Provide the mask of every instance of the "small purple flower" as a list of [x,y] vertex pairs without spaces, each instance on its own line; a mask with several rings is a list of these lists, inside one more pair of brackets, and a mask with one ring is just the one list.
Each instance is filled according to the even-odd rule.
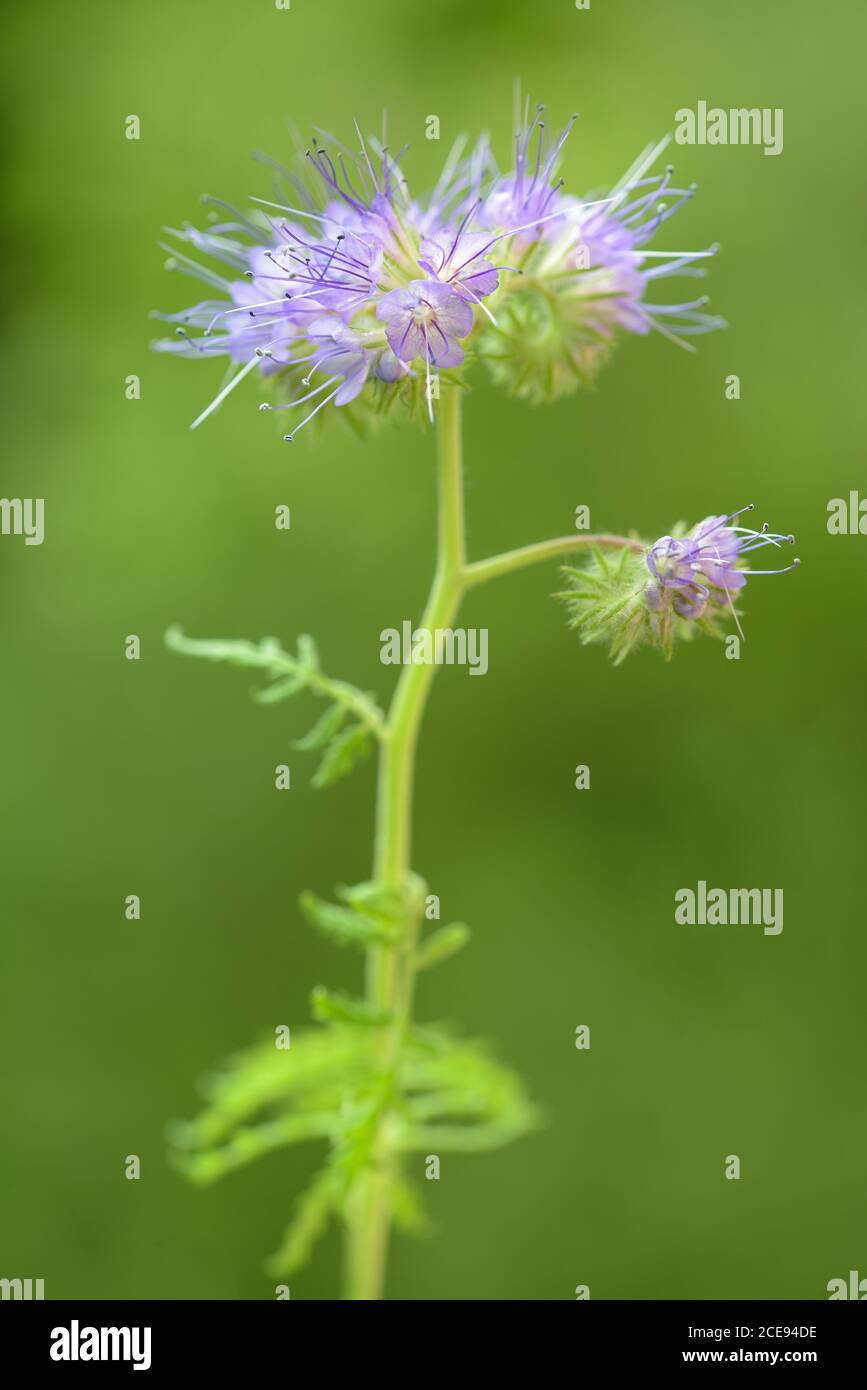
[[794,537],[770,532],[766,523],[759,532],[740,526],[730,526],[731,521],[752,509],[752,504],[728,516],[710,516],[701,522],[684,538],[665,536],[655,542],[647,552],[646,563],[653,578],[646,590],[647,607],[657,613],[670,604],[681,618],[692,619],[701,618],[710,604],[733,606],[731,597],[743,588],[750,574],[782,573],[799,565],[798,558],[782,570],[762,571],[738,568],[742,557],[757,549],[770,545],[779,548],[785,543],[794,543]]
[[310,387],[314,374],[324,373],[325,380],[299,398],[276,406],[264,402],[259,410],[289,409],[314,399],[331,389],[285,439],[291,442],[295,433],[332,401],[339,407],[351,403],[361,393],[371,373],[380,380],[392,384],[407,371],[389,349],[368,341],[378,335],[372,332],[366,333],[348,327],[338,315],[312,320],[306,327],[306,339],[316,350],[311,355],[312,361],[307,373],[301,380],[303,387]]
[[492,238],[489,232],[467,231],[463,222],[456,233],[445,229],[421,241],[419,266],[431,276],[453,287],[462,296],[476,302],[498,289],[500,267],[493,266],[484,258],[499,238]]
[[578,117],[574,114],[549,148],[543,105],[538,105],[530,121],[525,117],[524,127],[515,135],[515,155],[513,171],[497,180],[486,201],[486,208],[490,220],[508,227],[521,228],[520,243],[527,246],[540,236],[549,236],[552,230],[562,228],[562,218],[555,214],[566,213],[566,200],[559,195],[564,179],[554,179],[561,152]]
[[376,310],[377,319],[385,324],[388,343],[399,361],[407,363],[421,357],[431,366],[439,368],[457,367],[463,360],[464,354],[458,340],[466,337],[473,327],[474,319],[472,308],[456,290],[438,280],[413,280],[406,288],[393,290],[381,299]]
[[794,537],[770,532],[766,524],[759,532],[733,523],[751,506],[727,516],[708,516],[687,534],[664,536],[648,547],[637,541],[625,542],[613,557],[595,550],[581,567],[564,569],[569,583],[560,596],[567,603],[571,625],[579,631],[583,642],[606,642],[617,665],[633,650],[645,644],[658,650],[670,661],[676,643],[702,632],[720,638],[726,635],[722,620],[731,615],[743,641],[744,637],[735,603],[751,574],[781,573],[800,564],[797,559],[780,570],[768,571],[742,567],[742,561],[756,549],[793,543]]

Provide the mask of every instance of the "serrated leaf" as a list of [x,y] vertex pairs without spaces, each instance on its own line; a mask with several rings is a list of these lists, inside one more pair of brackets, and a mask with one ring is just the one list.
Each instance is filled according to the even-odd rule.
[[319,1112],[286,1115],[270,1122],[255,1126],[238,1128],[233,1134],[229,1142],[220,1147],[197,1152],[175,1151],[172,1164],[196,1185],[208,1185],[229,1173],[246,1166],[265,1154],[292,1144],[331,1136],[339,1124],[339,1115]]
[[447,1152],[484,1152],[505,1146],[524,1134],[532,1127],[522,1120],[505,1119],[480,1124],[424,1126],[409,1127],[401,1138],[400,1147],[405,1151],[442,1153]]
[[334,892],[338,899],[349,906],[390,920],[398,931],[403,930],[406,924],[417,919],[423,910],[427,885],[417,875],[409,873],[404,891],[384,886],[379,881],[367,881],[351,886],[338,886]]
[[272,1114],[282,1106],[293,1113],[324,1109],[341,1104],[346,1091],[359,1083],[375,1060],[375,1035],[367,1030],[329,1030],[317,1029],[293,1034],[291,1047],[285,1050],[276,1047],[272,1038],[231,1058],[220,1071],[206,1079],[202,1086],[206,1104],[194,1120],[172,1126],[169,1137],[173,1148],[189,1153],[221,1147],[234,1131],[251,1123],[258,1111]]
[[312,780],[312,786],[317,789],[329,786],[351,773],[360,759],[368,755],[370,746],[370,738],[368,730],[360,724],[353,724],[342,731],[331,743],[327,749]]
[[277,1277],[292,1274],[307,1262],[314,1246],[326,1230],[335,1202],[334,1175],[330,1168],[325,1168],[297,1201],[294,1216],[287,1227],[280,1246],[267,1262],[266,1268],[270,1274]]
[[338,898],[349,905],[363,909],[368,908],[379,914],[399,919],[403,914],[405,901],[397,891],[383,887],[378,881],[371,880],[348,886],[339,886],[335,891]]
[[[406,1096],[403,1109],[406,1125],[398,1144],[405,1149],[438,1152],[438,1147],[469,1151],[497,1147],[537,1126],[538,1117],[527,1099],[523,1085],[515,1073],[491,1057],[485,1048],[476,1043],[452,1040],[440,1035],[436,1049],[426,1052],[421,1050],[405,1051],[401,1062],[400,1085]],[[459,1120],[460,1124],[440,1123]]]
[[392,920],[363,911],[359,908],[345,907],[328,903],[307,892],[301,896],[300,905],[307,919],[339,944],[351,944],[363,947],[394,944],[401,936],[401,927]]
[[392,1178],[390,1197],[391,1214],[398,1229],[407,1235],[422,1236],[430,1234],[431,1226],[424,1209],[422,1197],[418,1184],[411,1182],[400,1173],[395,1173]]
[[308,683],[305,677],[301,675],[294,675],[281,679],[275,680],[272,684],[261,689],[253,690],[251,693],[254,700],[261,704],[273,704],[292,697],[306,687]]
[[468,944],[471,936],[470,930],[464,923],[455,923],[437,930],[424,941],[419,948],[416,958],[417,970],[424,970],[445,962]]
[[346,719],[348,712],[345,707],[335,703],[324,712],[305,736],[295,741],[294,748],[303,751],[315,751],[324,747],[337,735]]
[[314,672],[318,672],[320,668],[318,651],[314,639],[308,634],[302,634],[298,637],[297,644],[298,656],[302,665]]
[[350,998],[344,994],[330,991],[323,986],[318,986],[311,992],[311,1006],[314,1017],[321,1022],[352,1023],[372,1027],[382,1027],[392,1022],[394,1017],[392,1013],[378,1009],[364,1000]]
[[[357,721],[366,740],[368,733],[380,739],[384,737],[385,725],[384,717],[372,696],[346,682],[328,678],[321,670],[318,653],[313,639],[305,633],[298,638],[297,657],[287,653],[275,638],[267,637],[257,644],[245,640],[193,639],[186,637],[179,627],[169,627],[165,635],[166,645],[172,650],[182,654],[236,666],[254,668],[263,671],[270,684],[252,694],[262,704],[273,704],[308,689],[341,707]],[[362,750],[360,734],[353,745],[343,751],[341,767],[345,766],[349,757],[356,761]]]

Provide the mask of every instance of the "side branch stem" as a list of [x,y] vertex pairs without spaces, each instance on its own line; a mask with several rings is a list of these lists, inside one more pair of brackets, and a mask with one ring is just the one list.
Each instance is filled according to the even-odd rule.
[[576,534],[544,541],[501,554],[470,564],[465,571],[465,583],[468,588],[512,572],[586,548],[630,549],[638,553],[646,549],[645,543],[637,539],[607,534]]

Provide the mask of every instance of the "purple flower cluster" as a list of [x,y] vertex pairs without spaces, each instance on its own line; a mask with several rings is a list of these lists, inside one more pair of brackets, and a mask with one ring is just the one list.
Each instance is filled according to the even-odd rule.
[[[307,151],[304,176],[286,175],[292,202],[259,204],[249,217],[230,209],[230,220],[216,221],[205,233],[189,226],[173,234],[231,269],[226,276],[175,250],[170,265],[198,278],[217,294],[178,314],[157,315],[177,324],[176,338],[155,343],[156,348],[189,356],[227,355],[240,369],[194,423],[204,420],[251,370],[283,381],[289,398],[263,409],[310,408],[285,438],[289,440],[329,403],[339,406],[419,384],[432,414],[433,380],[440,371],[460,367],[471,335],[498,332],[498,310],[531,286],[546,296],[565,325],[553,348],[577,370],[600,353],[617,329],[646,334],[653,327],[687,347],[688,337],[721,325],[702,311],[704,298],[674,305],[649,305],[644,297],[653,280],[676,273],[703,274],[698,262],[715,249],[689,253],[648,251],[645,245],[693,192],[672,187],[672,171],[649,173],[663,146],[649,149],[607,196],[589,201],[565,194],[556,169],[574,119],[550,142],[540,106],[517,134],[513,169],[501,175],[484,138],[468,151],[458,142],[433,193],[422,202],[412,199],[401,170],[402,151],[392,156],[385,141],[365,141],[359,130],[357,151],[314,142]],[[521,357],[521,340],[509,329],[508,351]]]
[[794,543],[794,537],[770,532],[766,523],[760,531],[729,524],[752,509],[752,504],[728,516],[710,516],[701,522],[685,537],[662,536],[647,552],[646,564],[652,576],[645,592],[646,602],[653,613],[671,606],[679,617],[687,619],[702,619],[710,605],[733,607],[732,597],[743,588],[750,574],[782,573],[799,565],[798,558],[780,570],[769,571],[738,567],[743,557],[766,546],[780,547],[785,543]]

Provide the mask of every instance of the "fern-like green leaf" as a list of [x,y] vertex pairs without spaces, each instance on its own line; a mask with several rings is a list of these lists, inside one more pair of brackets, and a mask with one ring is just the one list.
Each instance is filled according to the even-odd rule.
[[375,1035],[370,1029],[331,1029],[293,1034],[290,1049],[282,1050],[270,1039],[231,1058],[219,1072],[206,1078],[202,1086],[206,1104],[195,1120],[171,1126],[169,1139],[175,1149],[187,1154],[222,1147],[237,1129],[251,1125],[257,1115],[340,1108],[340,1104],[368,1073],[375,1056]]
[[308,1188],[297,1201],[295,1211],[277,1251],[267,1261],[266,1269],[274,1277],[288,1276],[307,1263],[313,1248],[325,1231],[335,1206],[335,1184],[334,1173],[330,1167],[326,1167],[316,1177]]
[[361,724],[353,724],[340,732],[329,744],[312,780],[313,787],[319,789],[332,785],[351,773],[359,761],[369,755],[370,747],[370,731]]
[[416,957],[416,969],[421,970],[430,968],[448,960],[467,945],[471,936],[470,930],[464,923],[455,923],[441,928],[430,935],[419,948]]
[[408,1048],[402,1057],[399,1084],[405,1099],[403,1110],[405,1127],[397,1142],[405,1150],[436,1152],[446,1149],[472,1151],[499,1147],[537,1127],[540,1119],[528,1100],[519,1076],[492,1058],[482,1045],[429,1034],[436,1047],[430,1050]]
[[272,1151],[312,1139],[331,1137],[339,1128],[339,1116],[323,1111],[314,1111],[309,1113],[287,1114],[269,1122],[250,1127],[237,1128],[226,1145],[197,1152],[177,1150],[173,1156],[173,1165],[197,1185],[207,1185]]
[[327,745],[339,732],[347,716],[347,709],[336,702],[328,708],[319,718],[306,736],[295,741],[294,747],[302,751],[317,751]]
[[402,929],[400,923],[385,915],[355,906],[342,906],[328,903],[318,898],[312,892],[305,892],[300,899],[301,909],[311,923],[340,945],[353,945],[364,948],[376,945],[393,945],[400,939]]
[[313,1016],[318,1022],[339,1023],[350,1023],[370,1027],[383,1027],[393,1021],[393,1014],[376,1008],[364,1000],[350,998],[344,994],[332,992],[322,986],[317,986],[311,993],[311,1005]]
[[298,639],[296,656],[286,653],[275,638],[265,638],[257,644],[245,640],[189,639],[178,626],[172,626],[165,634],[166,645],[174,652],[207,660],[261,671],[269,683],[253,693],[259,703],[272,704],[290,698],[307,689],[340,707],[366,734],[381,739],[385,732],[384,716],[371,695],[346,682],[332,679],[323,673],[316,645],[310,635],[302,634]]

